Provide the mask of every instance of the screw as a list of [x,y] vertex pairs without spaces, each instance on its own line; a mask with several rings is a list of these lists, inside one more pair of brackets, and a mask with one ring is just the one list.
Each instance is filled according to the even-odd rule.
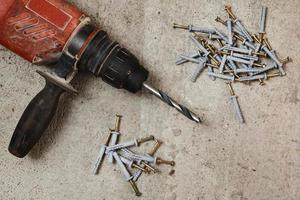
[[216,47],[210,44],[207,44],[206,46],[212,54],[217,54],[217,52]]
[[278,72],[278,73],[267,74],[267,78],[271,78],[275,77],[282,76],[282,74]]
[[231,96],[235,96],[235,94],[234,90],[232,86],[232,83],[230,82],[226,84],[228,85],[230,92]]
[[258,63],[253,63],[253,66],[260,67],[265,67],[267,65]]
[[156,164],[161,165],[159,164],[164,164],[172,166],[175,166],[175,161],[170,161],[164,160],[160,158],[157,158],[156,163]]
[[230,6],[226,5],[225,8],[225,10],[228,14],[231,19],[236,20],[237,20],[237,17],[234,15]]
[[[153,147],[149,153],[148,154],[148,155],[153,156],[154,156],[154,155],[157,151],[161,145],[162,143],[161,141],[157,140],[155,140],[155,143]],[[141,170],[137,171],[134,175],[133,181],[134,179],[135,181],[138,180],[138,179],[141,175],[143,171]],[[145,168],[150,169],[151,171],[151,168],[154,173],[158,171],[152,167],[153,166],[148,165],[148,168],[147,167],[145,164],[148,164],[146,163],[144,161],[143,167],[144,165],[144,169],[147,169]]]
[[211,61],[217,65],[220,65],[220,62],[216,60],[217,59],[212,56],[212,55],[208,55],[208,56],[211,60]]
[[133,162],[132,167],[143,171],[143,172],[147,172],[147,170],[142,167],[141,166],[134,163]]
[[141,170],[145,172],[147,172],[146,170],[137,164],[134,163],[134,161],[124,157],[125,156],[120,156],[121,161],[125,164],[130,168],[136,168]]
[[221,17],[217,16],[215,20],[215,21],[220,23],[224,25],[226,25],[226,23]]
[[265,37],[263,41],[263,43],[267,46],[270,51],[274,50],[273,49],[270,43],[268,38]]
[[180,29],[184,29],[188,30],[189,28],[189,26],[184,25],[180,25],[176,23],[173,23],[173,27],[174,29],[179,28]]
[[149,136],[144,138],[142,138],[137,140],[138,145],[139,145],[146,142],[154,140],[156,138],[152,135]]
[[252,52],[252,54],[263,57],[267,57],[267,54],[262,52]]
[[239,35],[235,34],[232,36],[234,37],[239,40],[239,41],[244,42],[245,39]]
[[141,165],[142,164],[151,171],[155,173],[156,173],[159,171],[144,161],[141,161]]
[[117,114],[116,117],[115,130],[116,132],[120,132],[120,125],[122,116]]
[[110,129],[109,130],[109,134],[105,142],[105,144],[107,147],[110,141],[114,130]]
[[206,63],[206,66],[217,69],[219,69],[219,67],[217,65]]
[[281,60],[281,62],[284,64],[286,64],[293,61],[292,60],[289,56],[287,57],[286,58]]
[[139,190],[136,184],[133,180],[130,180],[129,182],[131,186],[134,191],[136,196],[141,196],[142,194]]
[[220,47],[223,47],[224,45],[221,39],[219,39],[215,40],[219,43]]
[[154,155],[160,147],[162,144],[162,142],[158,140],[155,140],[155,143],[153,147],[149,153],[148,154],[148,155],[153,156],[154,156]]
[[252,34],[252,38],[258,43],[261,44],[261,42],[259,38],[256,34]]

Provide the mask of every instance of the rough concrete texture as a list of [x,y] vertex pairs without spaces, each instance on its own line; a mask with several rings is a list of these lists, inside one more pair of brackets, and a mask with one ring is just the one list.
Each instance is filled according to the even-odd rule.
[[[92,176],[91,169],[100,144],[107,136],[108,128],[114,126],[114,113],[121,113],[124,117],[121,129],[123,133],[122,140],[153,134],[165,142],[157,155],[176,160],[175,175],[168,175],[171,169],[165,166],[161,166],[161,174],[141,177],[138,185],[143,194],[142,199],[174,199],[259,200],[300,200],[300,140],[299,136],[300,124],[299,57],[298,52],[300,36],[299,24],[300,0],[262,0],[227,1],[197,0],[124,0],[120,1],[74,0],[72,2],[91,15],[110,35],[132,51],[151,72],[150,82],[166,91],[172,96],[191,107],[205,119],[204,125],[196,125],[146,92],[136,95],[114,89],[101,81],[89,75],[80,75],[74,85],[81,93],[77,96],[66,95],[60,106],[59,112],[51,126],[31,153],[24,159],[18,159],[9,154],[7,148],[12,134],[20,116],[31,99],[44,85],[44,80],[34,71],[43,68],[31,65],[1,46],[0,53],[0,199],[135,199],[129,185],[125,183],[117,167],[105,162],[99,176]],[[267,33],[274,47],[282,57],[289,55],[295,61],[287,66],[287,76],[270,80],[264,88],[255,83],[250,86],[236,84],[235,86],[247,123],[242,126],[237,122],[229,105],[228,91],[223,81],[212,81],[203,74],[196,84],[192,84],[188,77],[193,71],[196,65],[175,66],[174,62],[178,54],[193,49],[187,37],[189,32],[172,30],[172,22],[187,24],[191,23],[202,26],[219,25],[213,21],[217,15],[225,17],[223,6],[228,3],[232,5],[234,10],[251,31],[255,32],[258,28],[260,9],[262,5],[269,6],[269,15],[267,25]]]

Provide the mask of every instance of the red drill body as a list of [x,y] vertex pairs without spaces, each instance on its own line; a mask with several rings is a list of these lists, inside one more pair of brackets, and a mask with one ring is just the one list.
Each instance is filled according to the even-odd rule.
[[43,64],[52,63],[58,60],[65,45],[76,28],[80,23],[80,21],[85,15],[74,6],[62,0],[1,0],[0,13],[0,44],[4,46],[27,60],[35,64]]

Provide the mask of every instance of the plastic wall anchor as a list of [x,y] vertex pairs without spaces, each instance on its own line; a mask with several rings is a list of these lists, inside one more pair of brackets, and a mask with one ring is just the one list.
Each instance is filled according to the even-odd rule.
[[105,145],[101,145],[100,150],[98,154],[98,156],[95,164],[93,169],[93,173],[94,175],[98,174],[100,166],[101,166],[103,159],[105,155],[105,151],[107,146]]
[[[112,132],[111,141],[111,146],[113,146],[117,144],[118,138],[120,134],[121,133],[116,132]],[[114,159],[113,158],[113,154],[111,151],[108,155],[108,159],[110,163],[113,163]]]
[[205,61],[201,61],[198,65],[196,70],[195,71],[192,75],[191,77],[191,81],[195,83],[200,75],[203,71],[205,67]]

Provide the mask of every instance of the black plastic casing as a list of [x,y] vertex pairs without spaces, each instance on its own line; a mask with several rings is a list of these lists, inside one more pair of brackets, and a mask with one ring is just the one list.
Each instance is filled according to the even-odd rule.
[[100,77],[107,83],[114,87],[119,89],[123,88],[131,92],[135,93],[142,89],[143,83],[147,80],[149,72],[141,65],[136,57],[126,49],[121,47],[118,43],[112,42],[106,32],[102,31],[99,31],[92,40],[87,47],[85,51],[82,55],[80,60],[78,66],[80,70],[93,73],[96,77]]

